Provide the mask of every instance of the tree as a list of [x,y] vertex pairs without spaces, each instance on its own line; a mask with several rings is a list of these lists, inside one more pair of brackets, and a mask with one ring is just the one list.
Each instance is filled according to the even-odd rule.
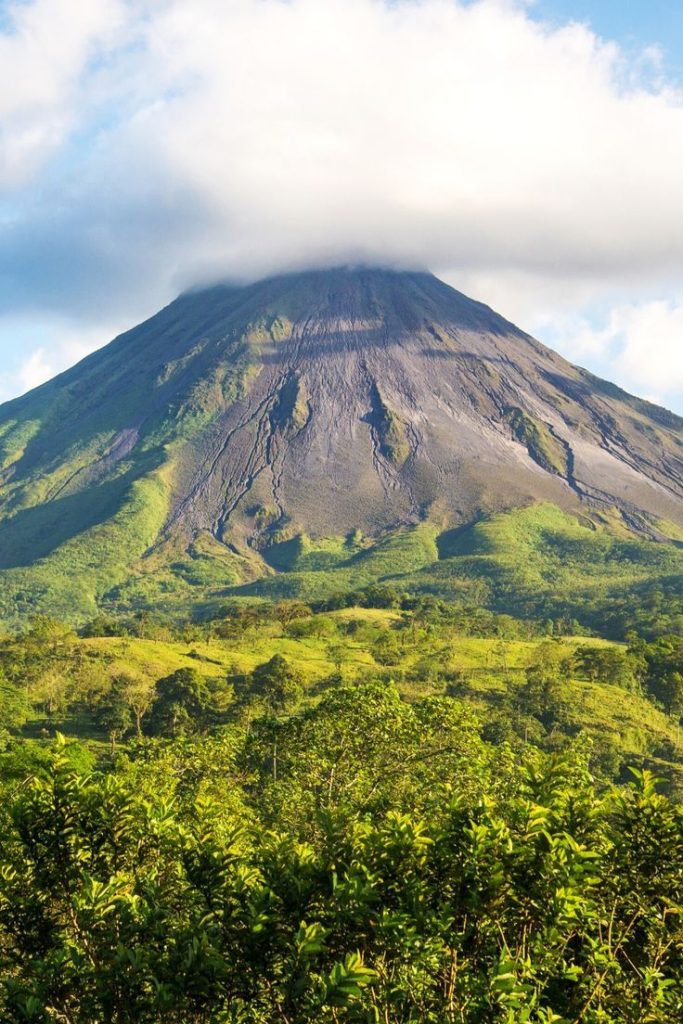
[[377,663],[385,666],[398,664],[401,660],[402,656],[400,641],[396,632],[386,629],[380,635],[372,648],[372,655]]
[[270,660],[255,667],[251,675],[250,684],[251,693],[264,699],[269,708],[275,712],[282,712],[295,706],[301,699],[303,693],[302,678],[299,672],[293,668],[284,656],[276,653]]
[[401,600],[401,594],[391,587],[378,584],[371,584],[363,589],[360,593],[358,602],[361,606],[370,608],[387,609],[399,607]]
[[310,615],[305,618],[298,618],[290,621],[286,628],[286,632],[289,637],[300,638],[313,637],[317,638],[328,637],[334,637],[339,633],[336,622],[331,617],[318,614],[316,615]]
[[683,674],[677,671],[673,671],[660,676],[652,686],[652,692],[669,714],[678,718],[683,717]]
[[562,684],[568,680],[571,667],[571,662],[556,643],[551,642],[541,644],[537,650],[535,660],[525,671],[526,681],[517,691],[515,698],[516,706],[522,713],[536,717],[546,726],[552,725],[561,707]]
[[312,614],[310,606],[299,600],[292,599],[278,602],[273,606],[272,613],[273,617],[279,622],[284,629],[289,623],[297,619],[307,618]]
[[503,672],[507,678],[509,675],[508,656],[507,658],[508,651],[508,647],[504,639],[502,639],[497,642],[493,648],[493,653],[496,658],[498,658]]
[[121,624],[117,619],[109,617],[99,612],[94,618],[87,623],[80,631],[80,635],[85,638],[115,636],[120,636],[122,632],[122,628]]
[[261,613],[256,605],[237,606],[232,605],[225,608],[225,618],[215,626],[215,632],[217,637],[233,639],[242,636],[259,624],[261,620]]
[[614,646],[606,647],[587,646],[579,647],[575,654],[575,662],[577,669],[593,682],[600,682],[618,686],[630,691],[637,691],[639,686],[637,677],[638,663],[636,658]]
[[342,671],[348,655],[348,651],[346,645],[342,643],[336,642],[329,645],[328,650],[328,655],[334,666],[337,676],[342,680],[343,673]]
[[683,711],[682,679],[683,675],[683,637],[672,634],[666,634],[651,642],[632,638],[629,653],[643,666],[642,671],[645,688],[650,697],[657,701],[671,714],[680,716]]
[[134,717],[137,737],[142,737],[142,720],[152,707],[155,699],[155,687],[148,679],[128,673],[121,673],[115,677],[113,682],[130,709]]
[[70,689],[70,683],[63,673],[57,669],[47,668],[32,685],[30,691],[30,700],[42,707],[46,716],[50,718],[65,710],[68,704]]
[[[448,698],[430,698],[411,704],[402,699],[394,684],[374,681],[360,684],[341,685],[326,692],[318,704],[298,715],[277,723],[267,717],[252,724],[245,753],[245,770],[261,772],[265,789],[261,791],[264,807],[277,805],[277,814],[296,831],[307,821],[314,821],[317,810],[343,807],[353,814],[371,807],[399,806],[403,809],[429,804],[435,788],[445,777],[465,795],[469,787],[464,774],[478,775],[477,788],[487,776],[486,764],[499,755],[486,750],[478,735],[479,723],[470,709]],[[277,744],[278,784],[276,792],[269,792],[275,744]]]
[[174,737],[187,732],[202,731],[211,722],[214,710],[211,694],[204,679],[197,670],[190,668],[181,668],[158,681],[155,686],[155,697],[149,718],[149,730],[152,735],[161,735]]
[[21,729],[27,720],[30,708],[26,693],[23,688],[8,680],[0,670],[0,741],[7,742],[10,734]]
[[41,615],[35,617],[31,622],[29,630],[22,638],[23,643],[35,654],[44,657],[46,653],[52,656],[59,654],[69,654],[77,639],[76,634],[71,627],[47,616]]
[[106,733],[110,740],[112,753],[114,752],[116,744],[129,730],[132,726],[133,720],[130,707],[120,685],[115,684],[97,707],[95,718],[96,722]]
[[[552,759],[529,751],[521,765],[509,756],[505,767],[479,739],[473,711],[445,698],[408,704],[394,688],[368,686],[331,691],[317,707],[281,723],[284,776],[274,782],[248,735],[246,751],[219,737],[148,745],[140,757],[103,774],[77,768],[61,740],[42,766],[2,795],[0,859],[0,1018],[4,1024],[94,1024],[366,1024],[379,1021],[395,1024],[680,1024],[683,1001],[683,843],[683,810],[660,792],[649,772],[636,772],[632,786],[597,790],[581,749]],[[191,785],[184,795],[175,775],[189,762],[189,775],[225,778],[225,793],[243,788],[243,805]]]

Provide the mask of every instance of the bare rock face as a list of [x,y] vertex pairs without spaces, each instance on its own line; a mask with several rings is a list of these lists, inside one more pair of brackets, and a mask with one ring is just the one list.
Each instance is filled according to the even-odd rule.
[[357,529],[371,535],[431,517],[448,526],[469,521],[478,514],[545,500],[566,508],[616,508],[629,527],[656,538],[662,519],[683,526],[683,420],[574,367],[480,303],[472,301],[429,274],[370,269],[337,269],[276,277],[242,288],[220,286],[185,294],[160,313],[43,387],[0,408],[0,568],[24,565],[131,512],[131,502],[153,502],[141,485],[155,480],[155,506],[129,544],[136,557],[169,539],[188,546],[199,534],[235,548],[265,546],[275,533],[342,534]]
[[[503,509],[541,499],[571,508],[586,503],[619,507],[634,526],[649,531],[652,518],[683,519],[683,421],[577,369],[481,304],[469,300],[429,274],[366,270],[335,270],[274,279],[243,290],[233,296],[237,332],[260,327],[253,335],[255,374],[244,396],[221,410],[209,428],[190,443],[192,471],[175,504],[171,520],[188,532],[208,530],[220,539],[259,532],[266,525],[291,521],[312,535],[340,533],[356,528],[371,533],[433,515],[461,523],[482,510]],[[202,306],[201,294],[182,300]]]

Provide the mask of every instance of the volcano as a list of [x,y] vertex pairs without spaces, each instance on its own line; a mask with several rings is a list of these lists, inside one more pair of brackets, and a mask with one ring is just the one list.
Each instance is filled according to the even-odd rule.
[[366,268],[341,268],[278,276],[242,287],[221,285],[185,293],[159,313],[46,384],[0,407],[0,601],[6,610],[39,608],[67,578],[72,601],[86,591],[94,602],[130,576],[199,551],[225,567],[226,583],[233,582],[239,559],[246,576],[274,571],[267,551],[296,537],[378,537],[427,522],[449,531],[491,514],[544,502],[585,517],[607,516],[635,535],[662,541],[683,526],[683,419],[575,367],[481,303],[469,299],[430,274]]

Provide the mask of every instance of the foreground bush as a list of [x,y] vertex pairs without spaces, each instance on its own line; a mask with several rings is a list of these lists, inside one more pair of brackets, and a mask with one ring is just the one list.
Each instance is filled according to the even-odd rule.
[[[44,771],[26,782],[4,808],[0,849],[0,949],[2,980],[2,1021],[81,1024],[324,1024],[328,1022],[444,1024],[455,1023],[678,1024],[683,1016],[683,816],[643,774],[625,790],[600,796],[578,757],[518,767],[509,785],[482,795],[464,785],[464,767],[450,761],[451,779],[429,794],[429,819],[403,809],[393,782],[389,802],[361,812],[343,801],[307,803],[311,826],[295,830],[296,814],[272,809],[306,795],[307,781],[292,769],[286,780],[257,780],[231,748],[224,796],[203,794],[189,806],[179,789],[174,800],[154,799],[155,754],[135,767],[105,776],[80,773],[60,747]],[[340,723],[332,748],[311,718],[296,727],[309,744],[344,761],[343,727]],[[170,745],[159,751],[162,765],[177,756],[196,766],[202,750]],[[287,831],[258,821],[261,801],[289,822]],[[380,744],[382,707],[375,703],[371,718]],[[349,726],[349,745],[364,724],[356,717]],[[473,777],[482,770],[469,737]],[[266,799],[268,784],[278,788],[279,800]]]

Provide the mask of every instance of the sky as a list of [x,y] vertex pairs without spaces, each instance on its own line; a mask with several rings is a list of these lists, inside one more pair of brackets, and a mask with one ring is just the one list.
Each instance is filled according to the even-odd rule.
[[194,0],[0,0],[0,402],[28,390],[156,311],[184,288],[223,278],[243,280],[303,267],[359,262],[431,269],[454,286],[491,306],[580,365],[683,414],[683,4],[675,0]]

